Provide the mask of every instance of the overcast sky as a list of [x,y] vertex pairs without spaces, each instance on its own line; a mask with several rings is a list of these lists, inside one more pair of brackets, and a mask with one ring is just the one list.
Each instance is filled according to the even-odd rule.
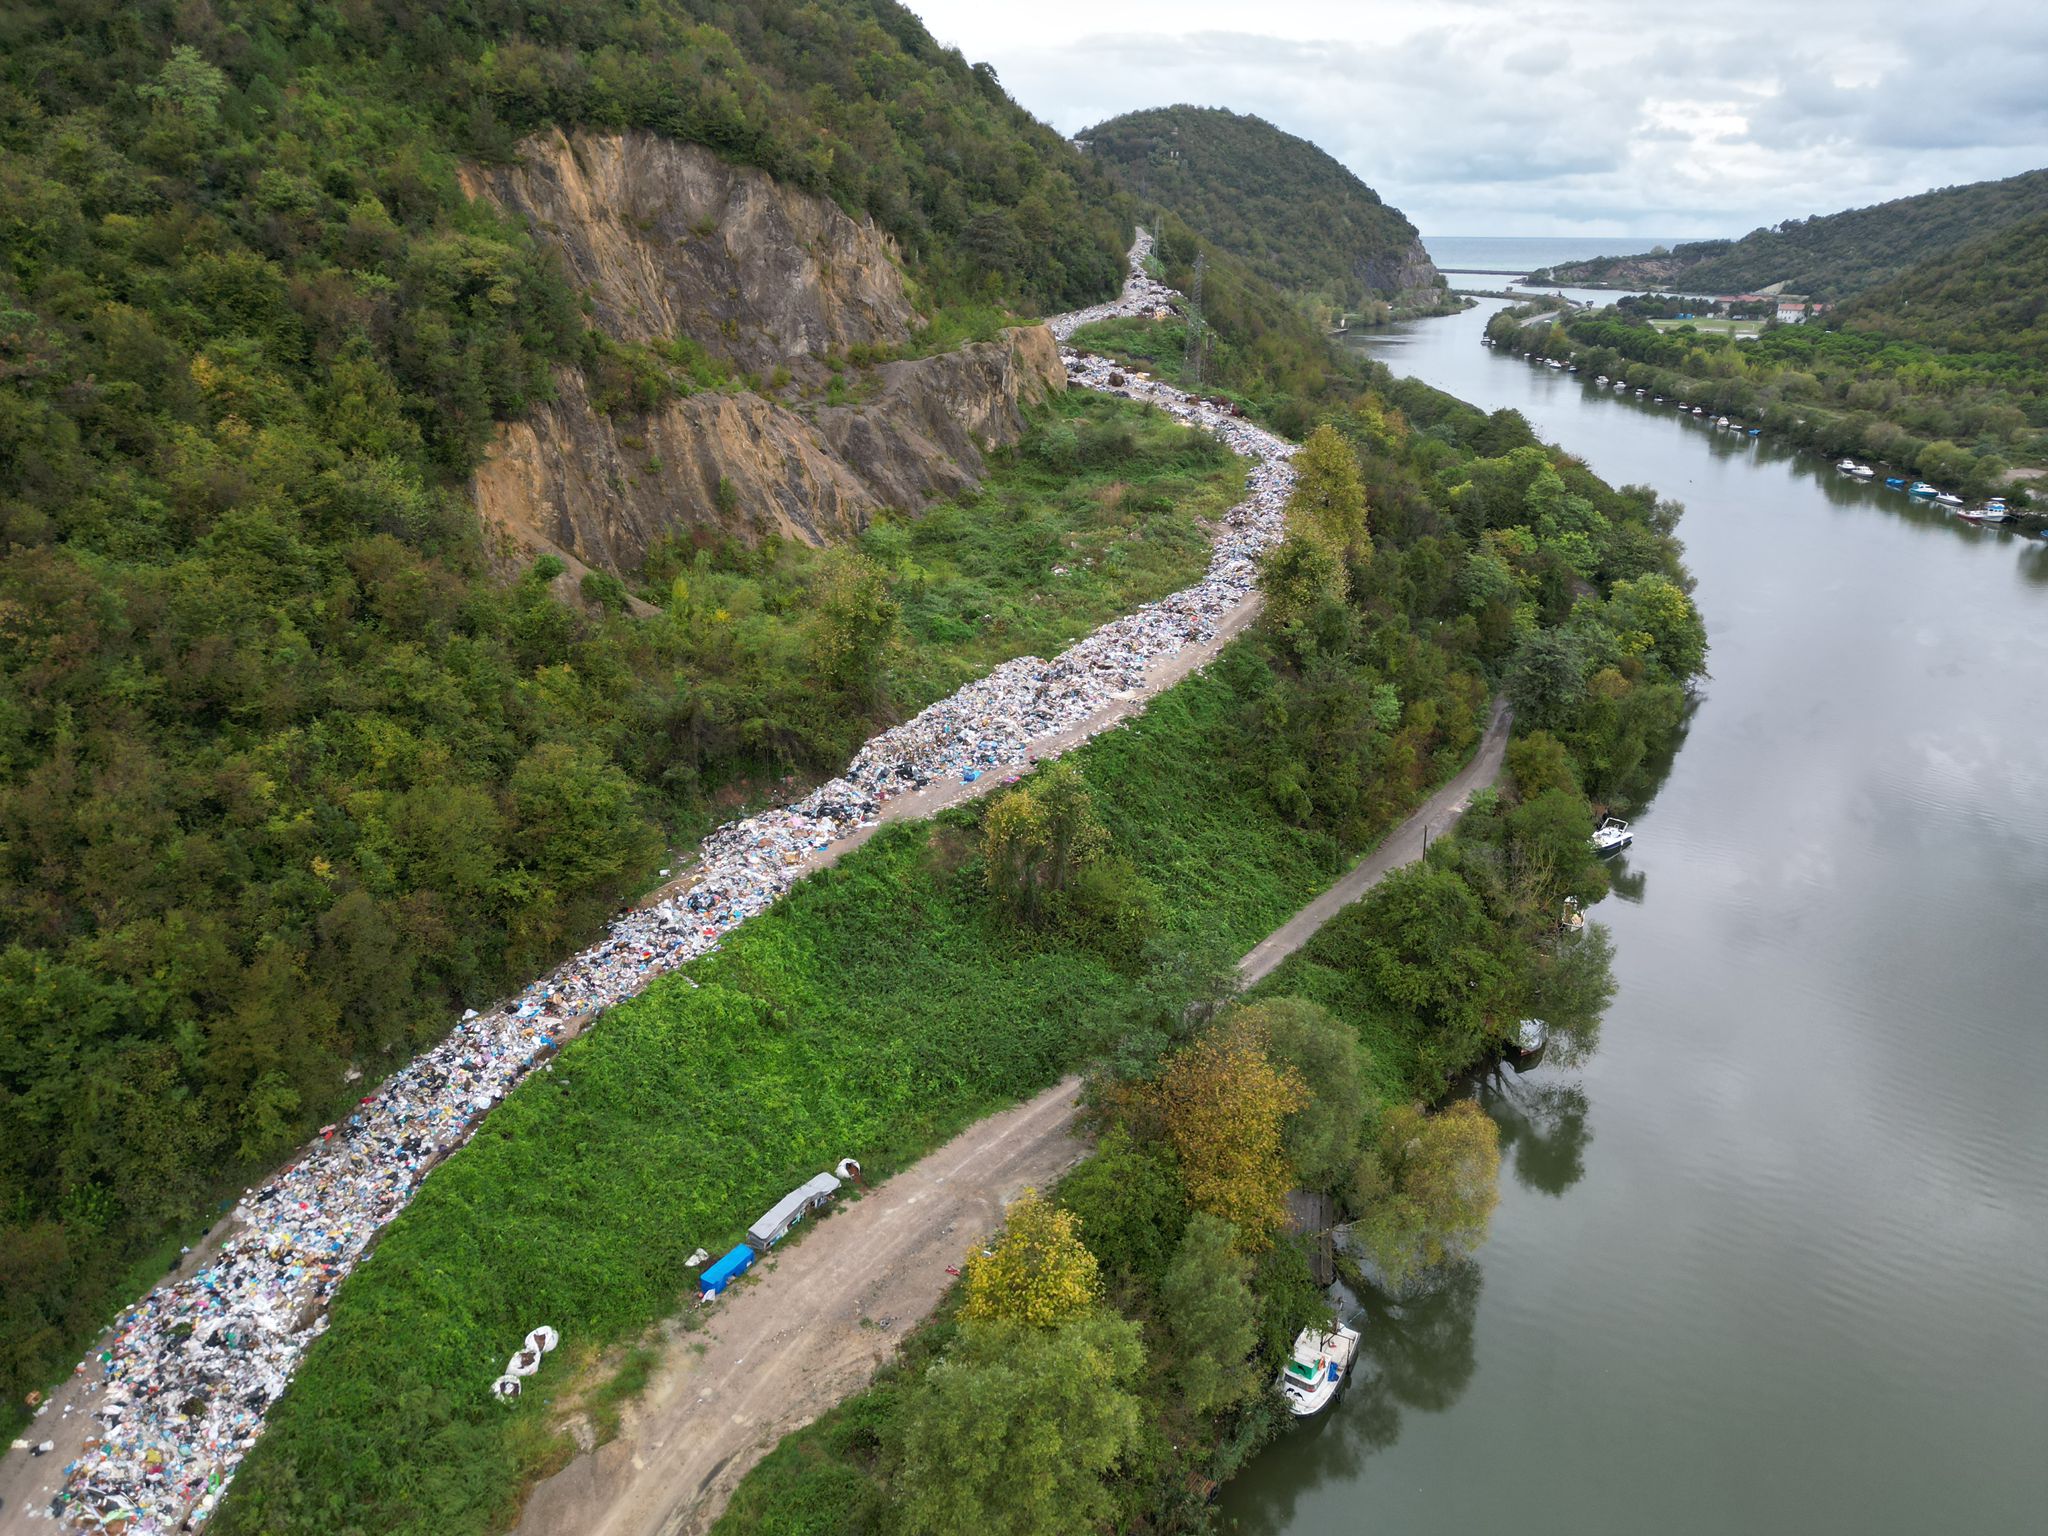
[[1010,94],[1067,135],[1122,111],[1181,102],[1254,113],[1325,148],[1430,234],[1733,236],[1763,224],[2048,165],[2048,3],[1952,4],[1923,0],[1738,0],[1692,8],[1627,0],[1346,4],[1330,0],[906,0],[939,40],[995,67]]

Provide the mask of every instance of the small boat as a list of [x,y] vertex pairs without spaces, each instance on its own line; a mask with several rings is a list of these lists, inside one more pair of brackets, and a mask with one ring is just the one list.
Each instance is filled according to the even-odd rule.
[[1690,414],[1695,418],[1699,418],[1704,416],[1703,408],[1699,407],[1693,407]]
[[1567,367],[1566,372],[1576,374],[1581,370],[1575,362]]
[[1562,370],[1564,366],[1561,362],[1553,359],[1548,361],[1547,365],[1550,369],[1557,370]]
[[1545,1050],[1548,1040],[1548,1030],[1546,1021],[1536,1018],[1520,1019],[1515,1033],[1508,1042],[1505,1053],[1517,1066],[1532,1066]]
[[1659,404],[1664,403],[1664,397],[1660,395],[1653,396],[1653,404]]
[[1615,853],[1632,845],[1632,832],[1627,821],[1611,816],[1606,816],[1590,836],[1589,841],[1595,853],[1602,856]]
[[1904,489],[1908,482],[1902,477],[1891,476],[1885,478],[1884,483],[1886,487],[1896,489]]
[[1836,468],[1840,473],[1859,479],[1869,479],[1874,477],[1875,471],[1868,466],[1860,464],[1853,460],[1845,458],[1837,464]]
[[1340,1325],[1328,1331],[1309,1328],[1301,1331],[1277,1380],[1291,1412],[1298,1417],[1309,1417],[1330,1405],[1355,1359],[1362,1337],[1356,1330]]
[[1747,430],[1747,435],[1752,439],[1760,437],[1762,429],[1758,427],[1752,427]]
[[1934,499],[1936,504],[1953,509],[1962,508],[1965,504],[1961,497],[1949,492],[1939,492]]
[[2003,523],[2009,519],[2010,514],[2003,506],[1995,507],[1988,505],[1981,507],[1960,509],[1957,515],[1967,520],[1983,523]]
[[1908,488],[1907,495],[1918,498],[1931,498],[1937,496],[1937,488],[1924,481],[1916,481]]
[[1635,398],[1642,398],[1646,396],[1647,390],[1642,387],[1637,387],[1634,392]]
[[1718,429],[1727,429],[1730,425],[1730,420],[1727,416],[1722,416],[1717,419],[1715,424]]
[[1585,920],[1581,905],[1576,896],[1565,896],[1563,904],[1563,910],[1560,925],[1561,930],[1568,934],[1577,934],[1583,932]]
[[1608,375],[1600,374],[1595,377],[1595,385],[1605,386],[1609,381]]

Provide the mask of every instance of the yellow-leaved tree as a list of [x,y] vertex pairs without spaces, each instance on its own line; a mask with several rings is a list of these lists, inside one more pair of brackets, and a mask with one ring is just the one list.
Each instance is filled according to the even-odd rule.
[[1154,1089],[1167,1136],[1175,1150],[1191,1205],[1234,1224],[1247,1251],[1263,1250],[1284,1218],[1284,1197],[1293,1175],[1282,1148],[1285,1119],[1308,1101],[1308,1089],[1297,1072],[1272,1062],[1257,1014],[1238,1009],[1175,1054]]
[[1366,495],[1355,454],[1350,445],[1331,425],[1325,424],[1312,431],[1292,460],[1297,480],[1286,511],[1289,529],[1310,528],[1348,557],[1361,563],[1370,560],[1371,548],[1368,536]]
[[1094,1307],[1101,1296],[1097,1260],[1081,1240],[1077,1217],[1028,1189],[1005,1210],[1005,1230],[992,1249],[974,1251],[965,1264],[963,1319],[1017,1322],[1040,1328],[1055,1328]]

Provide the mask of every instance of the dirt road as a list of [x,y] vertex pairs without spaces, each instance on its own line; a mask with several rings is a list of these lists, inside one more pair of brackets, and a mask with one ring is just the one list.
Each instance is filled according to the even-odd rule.
[[1501,769],[1513,714],[1504,701],[1496,701],[1489,723],[1471,762],[1329,889],[1255,947],[1238,965],[1239,986],[1248,988],[1264,978],[1343,908],[1353,903],[1390,871],[1420,859],[1428,841],[1445,833],[1464,810],[1473,791],[1493,784]]
[[1032,1101],[986,1119],[780,1250],[762,1279],[743,1282],[711,1311],[708,1333],[673,1332],[658,1373],[621,1436],[537,1486],[518,1529],[522,1536],[668,1536],[707,1529],[743,1475],[781,1438],[864,1385],[906,1332],[936,1306],[969,1244],[996,1229],[1004,1205],[1026,1187],[1051,1185],[1085,1150],[1070,1132],[1080,1080],[1071,1077]]
[[[783,1436],[810,1422],[865,1384],[901,1337],[935,1308],[968,1246],[997,1229],[1003,1204],[1025,1186],[1050,1184],[1083,1150],[1071,1133],[1079,1080],[1069,1079],[1033,1100],[978,1124],[784,1251],[778,1267],[718,1306],[709,1336],[672,1331],[650,1390],[627,1414],[621,1436],[536,1486],[514,1536],[700,1536],[716,1520],[739,1481]],[[1476,789],[1495,782],[1512,721],[1505,703],[1497,703],[1473,761],[1334,885],[1251,951],[1237,969],[1240,987],[1253,985],[1386,874],[1421,857],[1425,841],[1450,829]],[[978,785],[932,786],[950,802],[980,790]]]

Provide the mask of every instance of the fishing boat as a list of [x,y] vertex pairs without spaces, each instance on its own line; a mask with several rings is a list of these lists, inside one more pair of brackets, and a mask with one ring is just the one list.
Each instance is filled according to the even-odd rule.
[[1937,488],[1924,481],[1915,481],[1908,489],[1907,494],[1912,497],[1919,498],[1934,498],[1937,494]]
[[1614,853],[1626,848],[1632,844],[1632,832],[1627,821],[1611,816],[1606,816],[1590,836],[1589,841],[1595,853],[1603,856]]
[[1277,1380],[1291,1412],[1298,1417],[1310,1417],[1330,1405],[1355,1359],[1362,1336],[1355,1330],[1340,1324],[1327,1331],[1310,1328],[1301,1331]]
[[1963,499],[1953,493],[1947,492],[1939,492],[1934,499],[1936,504],[1953,509],[1959,509],[1965,506]]
[[1908,482],[1902,477],[1891,476],[1885,478],[1884,483],[1886,487],[1896,489],[1904,489]]

